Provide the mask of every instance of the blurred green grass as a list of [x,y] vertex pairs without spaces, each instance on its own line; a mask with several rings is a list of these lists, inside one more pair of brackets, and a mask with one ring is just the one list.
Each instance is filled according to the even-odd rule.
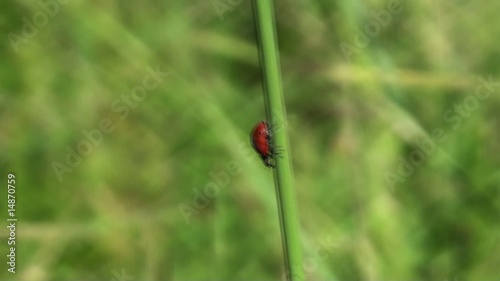
[[[17,178],[17,274],[7,273],[6,227],[0,228],[0,280],[117,280],[122,269],[135,280],[277,280],[283,277],[282,251],[272,175],[249,150],[248,134],[253,124],[264,117],[261,81],[250,1],[244,1],[220,18],[211,1],[175,2],[144,1],[139,3],[69,1],[16,52],[7,38],[9,33],[23,34],[23,16],[29,19],[42,8],[35,2],[1,3],[0,26],[4,39],[0,45],[0,163],[3,173],[14,172]],[[498,3],[465,1],[426,2],[402,2],[403,9],[348,61],[338,46],[343,42],[351,44],[377,12],[387,8],[388,1],[340,2],[318,1],[276,1],[277,24],[303,241],[307,280],[498,280],[499,261],[500,162],[498,89],[471,111],[456,130],[442,115],[475,92],[478,76],[500,81]],[[104,118],[112,120],[116,130],[103,136],[102,142],[59,182],[51,166],[55,160],[64,164],[68,146],[74,148],[85,138],[81,131],[96,129]],[[435,128],[443,128],[448,138],[409,176],[391,188],[384,175],[397,172],[400,157],[407,159],[422,139],[430,137]],[[241,169],[208,205],[186,223],[178,205],[192,205],[194,189],[202,190],[211,181],[210,172],[224,172],[233,160]],[[122,120],[112,109],[113,102],[143,83],[147,65],[171,74],[141,102]],[[7,218],[5,187],[0,202],[1,211]]]

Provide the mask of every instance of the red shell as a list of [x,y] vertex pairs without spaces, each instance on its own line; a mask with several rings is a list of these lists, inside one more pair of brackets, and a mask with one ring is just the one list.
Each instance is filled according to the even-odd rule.
[[269,167],[274,167],[274,164],[270,161],[273,159],[271,141],[271,136],[269,128],[268,123],[264,121],[259,121],[253,129],[251,135],[251,141],[254,148],[259,154],[264,162],[265,165]]

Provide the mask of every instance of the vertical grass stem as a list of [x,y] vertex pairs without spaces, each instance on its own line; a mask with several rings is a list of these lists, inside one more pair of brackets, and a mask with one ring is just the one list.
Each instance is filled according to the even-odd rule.
[[264,94],[266,105],[266,110],[267,116],[273,128],[273,145],[281,150],[280,156],[276,158],[276,166],[274,174],[283,244],[285,264],[287,280],[298,281],[304,280],[304,276],[302,268],[302,253],[301,243],[299,235],[299,221],[293,184],[293,173],[290,158],[290,152],[287,135],[286,121],[286,115],[282,88],[277,41],[272,0],[253,0],[254,15],[257,31],[259,46],[260,61],[263,74]]

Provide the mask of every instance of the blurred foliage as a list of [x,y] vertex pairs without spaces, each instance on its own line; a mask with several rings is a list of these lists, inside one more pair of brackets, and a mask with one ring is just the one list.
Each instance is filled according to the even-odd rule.
[[[17,274],[6,272],[8,228],[0,227],[0,280],[278,280],[283,278],[283,260],[272,174],[251,151],[247,133],[264,115],[261,80],[250,1],[183,1],[101,2],[78,1],[56,2],[19,1],[1,3],[0,22],[3,38],[0,48],[0,165],[4,179],[9,171],[17,176]],[[482,100],[475,95],[481,78],[500,82],[500,33],[499,2],[449,1],[312,1],[275,1],[277,24],[304,250],[304,269],[309,280],[499,280],[500,146],[499,84]],[[141,96],[139,87],[149,75],[147,67],[169,73]],[[5,181],[0,202],[2,217],[7,218]],[[68,167],[59,182],[54,162]],[[125,101],[134,91],[143,101]],[[441,129],[441,143],[434,142],[435,129]],[[114,128],[109,134],[102,130],[102,121]],[[80,159],[69,156],[73,150],[84,154]],[[350,46],[352,54],[347,56],[342,44]]]

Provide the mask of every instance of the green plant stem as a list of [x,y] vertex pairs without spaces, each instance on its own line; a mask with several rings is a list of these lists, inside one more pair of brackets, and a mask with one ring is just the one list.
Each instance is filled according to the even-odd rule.
[[253,0],[254,16],[257,27],[261,67],[263,71],[264,95],[266,103],[266,107],[267,115],[273,130],[273,143],[274,147],[280,148],[280,156],[276,158],[276,166],[274,174],[283,243],[285,264],[288,280],[299,281],[304,280],[304,275],[302,270],[301,243],[299,235],[299,222],[293,185],[293,173],[290,158],[290,153],[286,131],[286,117],[282,87],[277,44],[272,0]]

